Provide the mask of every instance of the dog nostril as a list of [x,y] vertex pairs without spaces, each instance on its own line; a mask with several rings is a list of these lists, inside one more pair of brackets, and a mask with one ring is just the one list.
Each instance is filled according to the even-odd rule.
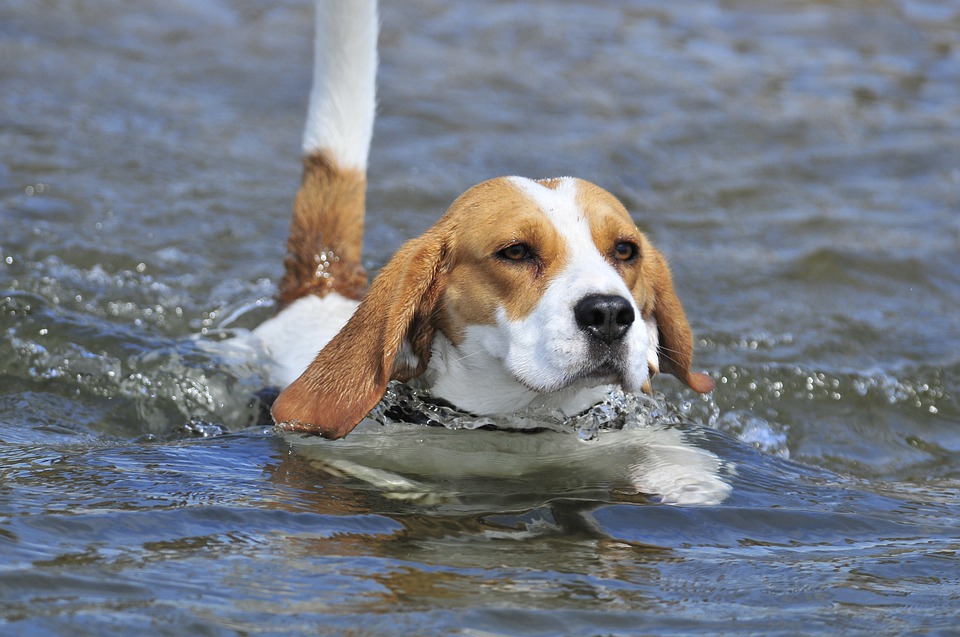
[[625,335],[635,319],[635,314],[632,306],[628,300],[620,296],[595,294],[584,297],[574,306],[574,314],[578,326],[605,343],[611,344]]

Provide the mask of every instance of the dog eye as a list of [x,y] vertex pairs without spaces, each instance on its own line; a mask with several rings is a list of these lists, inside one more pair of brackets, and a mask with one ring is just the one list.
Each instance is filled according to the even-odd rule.
[[512,261],[522,261],[531,259],[535,256],[528,245],[523,243],[515,243],[504,248],[497,252],[497,255],[501,258]]
[[617,260],[626,262],[634,259],[638,255],[639,250],[636,244],[627,241],[623,241],[616,244],[614,248],[614,255]]

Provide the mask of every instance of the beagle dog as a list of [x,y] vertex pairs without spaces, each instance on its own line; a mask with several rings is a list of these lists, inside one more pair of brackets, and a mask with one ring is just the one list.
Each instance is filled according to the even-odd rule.
[[610,193],[587,181],[570,177],[535,180],[512,176],[488,180],[462,193],[433,227],[401,248],[369,285],[360,260],[365,207],[366,167],[373,122],[376,64],[377,13],[375,1],[317,0],[314,80],[304,138],[304,175],[295,203],[277,315],[255,330],[276,360],[275,377],[284,388],[271,409],[278,428],[336,438],[345,436],[380,402],[391,379],[413,383],[459,409],[479,415],[501,415],[520,411],[575,415],[600,401],[615,384],[630,392],[650,391],[650,378],[659,371],[673,374],[696,392],[709,393],[715,385],[709,376],[691,370],[693,339],[664,257],[640,231],[623,205]]

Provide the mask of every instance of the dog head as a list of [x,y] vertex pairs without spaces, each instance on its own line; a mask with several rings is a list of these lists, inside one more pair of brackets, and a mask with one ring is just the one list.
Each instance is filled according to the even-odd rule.
[[504,413],[535,404],[549,404],[561,409],[584,408],[583,392],[619,383],[628,392],[648,388],[650,376],[658,371],[670,372],[699,393],[711,391],[714,383],[707,375],[691,371],[692,336],[664,257],[650,244],[615,197],[587,181],[569,178],[535,181],[510,176],[481,183],[461,195],[432,229],[405,244],[381,271],[354,315],[298,378],[282,392],[273,407],[274,420],[284,428],[338,438],[348,434],[382,397],[389,381],[422,378],[434,393],[465,410],[481,414]]

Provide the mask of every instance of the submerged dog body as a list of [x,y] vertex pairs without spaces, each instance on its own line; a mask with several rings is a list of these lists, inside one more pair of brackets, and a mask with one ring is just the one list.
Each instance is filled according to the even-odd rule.
[[[337,438],[344,436],[379,402],[391,378],[416,383],[461,409],[484,416],[532,409],[572,416],[600,400],[616,384],[631,392],[647,389],[653,372],[670,372],[698,392],[714,388],[709,376],[691,371],[692,337],[663,256],[649,243],[618,199],[596,185],[574,178],[538,180],[504,176],[467,189],[429,231],[405,244],[381,271],[358,306],[365,280],[359,257],[362,237],[366,155],[372,124],[373,97],[366,84],[358,90],[356,78],[375,75],[376,3],[317,2],[317,69],[308,120],[304,180],[295,205],[279,315],[256,330],[283,364],[282,384],[289,384],[272,407],[275,421],[283,428]],[[311,335],[304,334],[300,317],[335,309]],[[360,34],[366,44],[344,43],[346,33]],[[351,107],[372,117],[349,118]]]

